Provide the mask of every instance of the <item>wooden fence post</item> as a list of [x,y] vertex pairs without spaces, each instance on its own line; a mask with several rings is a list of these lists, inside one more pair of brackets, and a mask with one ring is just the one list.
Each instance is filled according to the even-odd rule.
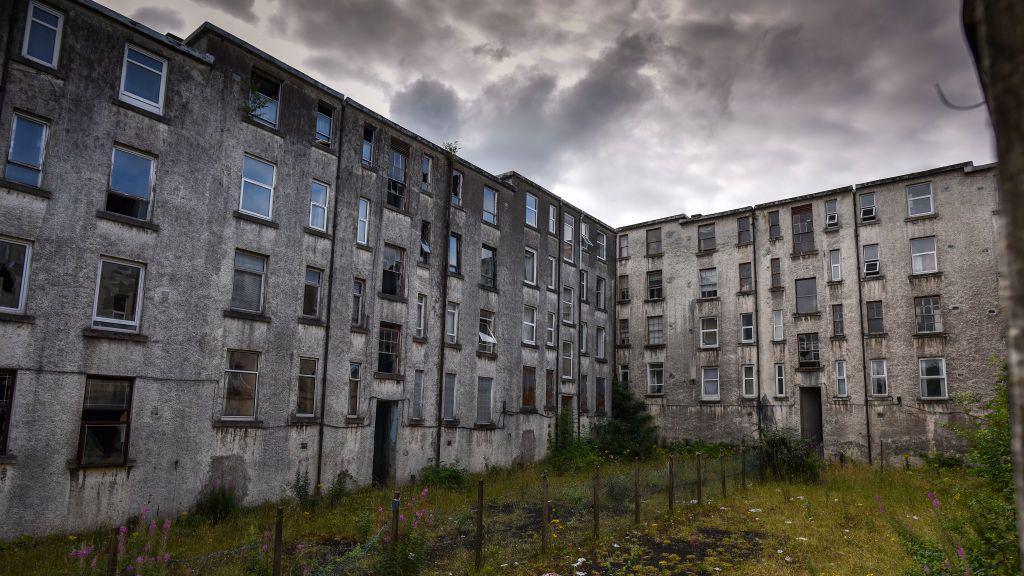
[[670,515],[674,512],[674,456],[670,454],[668,461],[669,468],[668,469],[668,510]]
[[481,478],[478,482],[477,507],[475,552],[475,566],[478,572],[482,566],[483,528],[483,516],[484,494],[484,482]]
[[281,576],[282,563],[283,529],[283,507],[278,507],[276,513],[273,558],[273,576]]
[[548,550],[548,546],[550,522],[550,512],[548,490],[548,475],[545,470],[542,475],[542,519],[541,542],[541,550],[542,554],[546,554]]
[[724,454],[720,454],[719,459],[719,472],[721,488],[721,498],[725,498],[727,495],[727,478]]
[[399,491],[394,492],[391,508],[392,515],[391,530],[391,545],[393,546],[397,543],[400,536],[399,529],[399,521],[400,505],[401,495]]
[[759,481],[763,483],[766,477],[766,466],[764,456],[764,447],[760,445],[758,446],[757,459],[758,475]]
[[639,459],[635,459],[634,476],[634,523],[638,524],[640,523],[641,509],[640,484],[640,463]]
[[701,504],[703,500],[703,485],[702,462],[702,456],[700,452],[695,453],[695,462],[696,476],[697,504]]
[[600,527],[600,500],[599,496],[600,492],[600,471],[599,466],[595,466],[593,485],[593,535],[595,540],[599,539]]
[[120,527],[115,527],[113,531],[114,538],[112,543],[108,562],[107,571],[108,576],[116,576],[118,571],[120,534]]

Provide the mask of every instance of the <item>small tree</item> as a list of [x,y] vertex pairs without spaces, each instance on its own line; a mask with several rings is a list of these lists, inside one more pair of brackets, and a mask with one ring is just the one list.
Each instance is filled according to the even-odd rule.
[[601,451],[614,456],[647,458],[652,455],[656,447],[657,439],[657,430],[652,416],[647,410],[646,403],[634,395],[628,385],[620,383],[614,378],[612,388],[612,415],[608,420],[594,427],[594,436]]

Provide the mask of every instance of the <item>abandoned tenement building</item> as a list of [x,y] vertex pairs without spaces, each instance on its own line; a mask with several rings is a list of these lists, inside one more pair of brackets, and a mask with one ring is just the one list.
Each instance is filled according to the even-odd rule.
[[80,528],[118,521],[147,506],[169,512],[188,508],[212,480],[234,482],[247,504],[280,498],[298,471],[327,486],[341,472],[360,482],[405,481],[433,460],[476,470],[538,460],[546,451],[557,413],[568,413],[578,434],[608,414],[614,374],[645,398],[666,439],[744,440],[768,424],[792,427],[821,444],[824,454],[859,458],[946,448],[952,440],[941,425],[959,413],[951,398],[966,391],[984,396],[992,382],[988,357],[1001,354],[1005,328],[998,299],[1000,235],[994,166],[958,165],[707,216],[676,216],[615,230],[514,171],[494,176],[209,23],[182,39],[151,30],[88,0],[17,0],[0,5],[3,59],[0,140],[7,144],[0,184],[0,507],[0,537]]

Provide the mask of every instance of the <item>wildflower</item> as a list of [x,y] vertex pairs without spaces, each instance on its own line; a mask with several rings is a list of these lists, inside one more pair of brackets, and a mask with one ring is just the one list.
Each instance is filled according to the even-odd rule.
[[885,513],[885,509],[883,504],[882,503],[882,498],[880,495],[876,495],[876,502],[878,503],[879,513],[883,514]]
[[960,546],[958,546],[956,550],[957,557],[962,559],[965,555],[965,553],[964,549]]

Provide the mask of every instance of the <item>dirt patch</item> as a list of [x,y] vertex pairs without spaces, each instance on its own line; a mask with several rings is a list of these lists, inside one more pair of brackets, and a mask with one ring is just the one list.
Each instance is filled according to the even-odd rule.
[[701,528],[684,538],[662,537],[645,534],[627,536],[624,542],[612,550],[610,555],[593,570],[600,574],[615,574],[632,573],[633,569],[644,568],[644,574],[701,575],[718,573],[715,568],[724,570],[738,562],[756,557],[761,554],[763,533],[749,531],[735,532],[711,528]]

